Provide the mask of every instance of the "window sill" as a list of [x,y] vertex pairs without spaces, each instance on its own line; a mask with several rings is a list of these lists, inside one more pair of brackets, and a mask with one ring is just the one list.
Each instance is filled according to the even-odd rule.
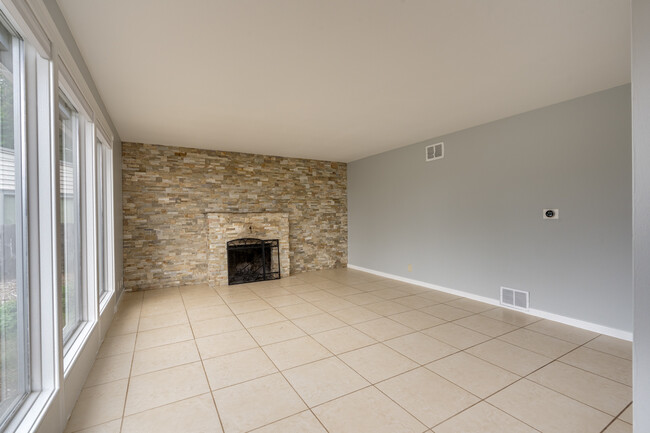
[[82,322],[65,347],[64,352],[65,353],[63,361],[64,373],[64,377],[66,377],[71,367],[75,362],[81,352],[87,341],[89,336],[95,328],[97,322]]

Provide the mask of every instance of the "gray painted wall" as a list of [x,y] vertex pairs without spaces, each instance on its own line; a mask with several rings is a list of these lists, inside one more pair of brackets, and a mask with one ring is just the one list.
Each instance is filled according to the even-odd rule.
[[[349,263],[355,265],[496,299],[502,286],[529,291],[532,308],[627,331],[633,328],[631,149],[630,85],[625,85],[356,161],[348,164],[349,238]],[[445,159],[425,163],[425,144],[445,142]],[[554,221],[542,220],[542,208],[559,208],[560,220]],[[407,272],[408,263],[413,265],[413,272]]]
[[635,296],[634,351],[634,432],[650,432],[650,413],[647,409],[650,405],[650,329],[650,155],[650,0],[632,0],[632,122],[634,189],[634,274]]
[[80,51],[56,0],[44,0],[44,3],[57,27],[85,80],[104,116],[107,120],[114,136],[113,145],[113,177],[114,199],[115,257],[115,280],[117,285],[116,289],[120,291],[123,272],[123,238],[122,221],[123,217],[122,206],[122,183],[121,140],[117,131],[113,124]]

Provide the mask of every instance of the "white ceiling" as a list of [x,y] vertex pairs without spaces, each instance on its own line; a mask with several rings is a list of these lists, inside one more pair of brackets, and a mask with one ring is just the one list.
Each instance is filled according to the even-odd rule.
[[58,0],[102,97],[123,141],[344,161],[355,159],[630,82],[630,0],[74,0]]

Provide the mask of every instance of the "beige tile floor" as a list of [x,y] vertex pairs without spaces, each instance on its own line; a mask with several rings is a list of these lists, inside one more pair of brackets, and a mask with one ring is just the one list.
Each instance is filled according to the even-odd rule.
[[469,433],[609,433],[632,432],[631,343],[452,295],[346,269],[308,273],[276,281],[225,287],[192,286],[126,294],[69,421],[66,432],[156,432],[265,432],[398,433],[402,432]]

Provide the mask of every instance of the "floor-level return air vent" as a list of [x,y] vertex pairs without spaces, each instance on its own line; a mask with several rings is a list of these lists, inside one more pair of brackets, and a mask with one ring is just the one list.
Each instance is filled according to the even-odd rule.
[[438,143],[426,146],[425,151],[426,149],[426,161],[431,161],[444,158],[444,142]]
[[529,306],[529,292],[511,289],[505,287],[501,287],[501,294],[500,301],[502,305],[510,307],[524,310],[528,310]]

